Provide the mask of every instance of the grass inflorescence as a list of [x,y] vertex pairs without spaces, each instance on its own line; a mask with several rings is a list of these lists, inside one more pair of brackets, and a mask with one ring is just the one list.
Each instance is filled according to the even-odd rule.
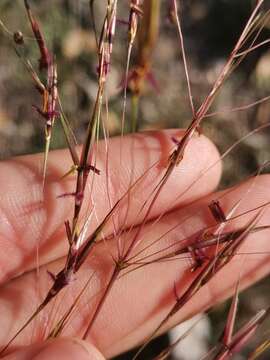
[[[269,44],[269,38],[261,39],[262,32],[269,20],[269,13],[264,0],[256,1],[233,48],[219,70],[204,99],[196,99],[183,26],[185,9],[181,1],[173,0],[163,2],[156,0],[150,1],[130,0],[124,10],[125,18],[121,19],[119,14],[123,15],[123,4],[116,0],[104,1],[102,21],[94,9],[101,6],[93,0],[89,2],[89,16],[92,20],[97,62],[96,66],[95,93],[90,108],[88,122],[81,148],[77,146],[77,140],[67,116],[59,87],[61,72],[54,49],[47,44],[46,35],[35,13],[35,8],[31,1],[24,0],[24,7],[32,32],[32,36],[26,36],[20,31],[11,32],[8,25],[1,20],[0,25],[26,70],[39,97],[41,105],[33,107],[44,122],[44,158],[42,176],[43,192],[50,185],[47,176],[51,142],[56,124],[60,124],[72,161],[71,165],[62,176],[60,181],[73,180],[73,191],[58,195],[59,203],[72,200],[72,215],[63,222],[67,247],[63,266],[55,273],[48,271],[52,284],[35,310],[0,350],[3,355],[22,332],[63,293],[77,281],[83,269],[88,267],[102,243],[104,253],[100,255],[107,265],[104,283],[98,291],[88,299],[91,311],[85,315],[80,336],[85,340],[90,337],[107,301],[118,282],[143,269],[160,264],[174,262],[185,263],[188,281],[169,284],[171,299],[162,317],[140,341],[142,345],[133,359],[140,357],[144,349],[154,337],[167,329],[175,316],[218,276],[222,276],[224,269],[243,254],[241,249],[250,236],[259,237],[261,232],[268,230],[270,223],[264,220],[269,200],[259,204],[251,204],[248,209],[241,207],[266,164],[259,167],[242,196],[229,206],[225,200],[234,192],[234,188],[214,196],[210,201],[201,205],[210,218],[207,225],[195,228],[191,236],[167,241],[171,235],[181,231],[196,213],[184,215],[179,222],[165,224],[171,210],[179,205],[181,199],[194,189],[199,182],[217,163],[210,164],[206,170],[198,175],[188,187],[175,189],[175,197],[166,204],[161,214],[156,212],[157,205],[168,188],[175,173],[184,163],[191,143],[195,139],[201,137],[203,122],[212,120],[215,115],[224,111],[213,111],[213,104],[232,73],[250,56]],[[132,167],[136,168],[139,159],[134,132],[140,129],[140,109],[150,85],[154,94],[161,94],[156,78],[153,53],[157,47],[162,21],[170,23],[170,31],[174,34],[186,89],[190,120],[186,129],[171,136],[168,148],[138,176]],[[210,349],[205,358],[222,360],[230,358],[234,353],[240,352],[269,313],[269,308],[261,310],[235,332],[235,327],[241,282],[241,274],[237,274],[238,281],[223,333],[217,345]],[[111,142],[108,126],[110,108],[109,83],[115,59],[114,52],[123,33],[125,34],[123,68],[118,88],[120,107],[119,132],[121,136],[117,164],[120,169],[112,169],[110,152]],[[44,331],[44,338],[55,338],[64,334],[93,282],[95,273],[90,273],[71,304],[63,304],[64,310]],[[111,177],[116,170],[121,180],[125,168],[126,152],[131,154],[127,185],[122,188],[120,183],[115,195],[111,193]],[[254,108],[268,101],[268,95],[247,104],[241,104],[224,112],[237,113]],[[232,153],[235,147],[246,139],[268,128],[269,123],[259,126],[249,134],[236,141],[222,157]],[[37,69],[27,53],[28,39],[35,42],[39,53]],[[251,353],[250,358],[255,359],[270,347],[267,339]],[[176,346],[192,329],[155,358],[166,359]],[[95,191],[105,173],[106,180],[105,191],[96,201]],[[124,134],[127,130],[132,133],[131,148],[126,149]],[[148,188],[146,196],[141,196],[138,205],[137,199],[139,186]],[[151,230],[164,221],[162,233],[152,235]],[[99,149],[101,133],[104,140],[104,151]],[[151,187],[145,185],[151,177]],[[105,215],[99,208],[106,209]],[[144,294],[140,294],[142,303]]]

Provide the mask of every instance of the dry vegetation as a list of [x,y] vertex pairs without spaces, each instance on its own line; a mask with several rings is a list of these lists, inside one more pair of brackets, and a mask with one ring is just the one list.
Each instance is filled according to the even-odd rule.
[[[46,328],[39,330],[43,337],[57,337],[64,333],[78,306],[85,307],[86,299],[91,302],[91,313],[84,316],[84,328],[79,335],[87,339],[117,282],[149,267],[154,278],[158,277],[154,270],[156,265],[179,260],[190,272],[189,281],[181,293],[173,280],[168,285],[171,296],[162,320],[144,339],[144,347],[205,285],[221,274],[230,262],[234,260],[251,232],[254,238],[268,227],[267,219],[261,220],[269,202],[250,205],[259,208],[253,211],[242,206],[247,195],[224,209],[222,204],[230,193],[226,192],[204,205],[212,215],[211,226],[194,229],[200,241],[182,238],[170,243],[165,238],[178,227],[191,220],[189,213],[181,224],[171,224],[164,211],[153,223],[163,225],[161,236],[147,240],[148,222],[156,216],[156,205],[165,201],[163,194],[165,188],[170,186],[174,172],[179,171],[188,151],[190,142],[204,134],[210,137],[223,155],[223,174],[220,189],[240,182],[252,176],[268,172],[269,101],[270,61],[268,38],[270,30],[269,5],[266,1],[148,1],[133,0],[125,2],[115,0],[95,1],[42,1],[37,4],[30,1],[2,1],[0,5],[1,34],[0,87],[0,149],[2,159],[15,155],[40,151],[44,152],[43,170],[39,175],[43,183],[45,194],[50,185],[50,176],[47,172],[51,149],[69,147],[72,164],[62,175],[64,182],[73,179],[73,191],[59,193],[59,203],[67,200],[74,211],[63,223],[67,252],[61,268],[50,270],[52,284],[41,290],[41,300],[28,320],[21,320],[22,329],[12,329],[12,343],[8,337],[5,341],[10,345],[46,311],[51,312]],[[269,304],[267,280],[240,294],[239,312],[234,330],[239,293],[237,281],[241,275],[237,272],[234,287],[235,294],[230,305],[220,305],[209,313],[216,334],[224,332],[218,346],[214,335],[210,342],[214,349],[205,358],[228,359],[231,351],[250,353],[264,340],[269,339],[269,333],[262,329],[252,344],[250,336],[267,317]],[[130,170],[127,184],[121,183],[121,175],[128,155],[131,159],[136,170],[136,142],[130,146],[123,138],[118,154],[119,190],[117,194],[110,194],[110,176],[115,176],[110,153],[111,136],[137,131],[163,128],[186,128],[182,138],[172,136],[169,144],[164,145],[164,154],[150,162],[146,159],[148,169],[142,173]],[[101,258],[106,266],[106,276],[98,292],[92,294],[91,286],[96,274],[87,272],[93,261],[96,270],[95,258]],[[166,210],[177,204],[182,195],[188,198],[205,173],[201,172],[188,188],[176,189],[175,197],[167,200]],[[105,246],[111,240],[110,233],[114,234],[115,246],[106,253],[99,254],[100,242]],[[138,205],[136,201],[136,190],[143,184],[146,192]],[[103,181],[106,195],[102,201],[96,194],[99,183]],[[130,208],[135,207],[140,222],[131,221]],[[107,148],[100,153],[97,145],[100,138],[104,138]],[[166,349],[158,358],[169,358],[173,346]],[[74,302],[64,300],[72,292]],[[77,285],[73,277],[84,279]],[[209,164],[209,171],[220,164]],[[83,143],[83,148],[79,150],[75,143]],[[38,276],[47,276],[45,268]],[[141,358],[155,357],[151,354]]]

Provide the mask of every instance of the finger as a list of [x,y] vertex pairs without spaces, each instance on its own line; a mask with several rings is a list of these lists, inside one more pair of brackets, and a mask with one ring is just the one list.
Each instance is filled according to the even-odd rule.
[[[179,259],[177,261],[159,262],[134,271],[115,282],[95,323],[89,338],[108,358],[127,349],[143,341],[158,325],[175,303],[174,284],[177,284],[178,296],[182,294],[197,274],[190,271],[191,260]],[[13,344],[15,346],[44,333],[44,320],[46,330],[58,321],[56,317],[61,316],[73,302],[76,295],[89,277],[93,276],[89,286],[73,316],[70,325],[64,330],[67,336],[81,336],[111,275],[113,264],[110,254],[115,254],[114,242],[105,243],[100,243],[87,261],[83,269],[77,274],[77,278],[62,295],[60,300],[46,310],[40,320],[33,322]],[[265,230],[257,233],[250,234],[239,251],[241,255],[237,255],[175,315],[168,325],[181,321],[227,297],[232,293],[239,278],[242,289],[269,273],[269,256],[270,250],[269,231]],[[206,197],[190,205],[167,214],[156,224],[145,224],[143,240],[135,251],[139,253],[137,260],[143,261],[145,255],[150,253],[165,252],[170,244],[174,250],[184,239],[193,237],[195,242],[199,232],[216,223],[208,208],[210,201],[222,195],[218,193]],[[24,275],[2,288],[0,306],[5,332],[1,335],[0,344],[4,344],[9,337],[19,328],[44,297],[50,285],[45,266],[40,273],[38,295],[35,286],[37,279],[34,272]],[[238,203],[234,216],[261,205],[270,200],[269,186],[270,182],[269,176],[261,176],[232,189],[221,198],[221,205],[226,215]],[[223,231],[231,226],[238,228],[246,225],[254,216],[254,212],[249,212],[245,215],[238,217],[232,225],[226,225]],[[269,225],[269,211],[267,207],[259,221],[259,225]],[[49,265],[49,271],[57,272],[65,262],[60,260]],[[127,235],[127,241],[131,241],[136,233],[135,229]],[[146,247],[146,252],[140,252]]]
[[46,343],[40,343],[26,347],[9,355],[4,357],[3,360],[68,360],[72,360],[76,359],[85,360],[105,360],[105,359],[98,350],[87,342],[76,339],[57,339],[59,340],[44,342]]
[[[54,260],[67,253],[67,241],[63,222],[68,219],[72,220],[74,198],[70,196],[56,198],[60,195],[71,193],[75,191],[75,177],[60,179],[71,167],[71,160],[66,150],[51,152],[49,159],[45,191],[42,187],[42,169],[43,155],[32,155],[15,158],[0,165],[0,186],[1,190],[0,203],[0,281],[2,282],[45,263]],[[102,172],[98,175],[91,174],[85,197],[85,205],[81,215],[86,214],[86,209],[92,209],[92,216],[88,228],[88,233],[92,232],[119,198],[125,193],[132,183],[145,174],[133,189],[130,197],[122,201],[114,218],[114,224],[116,228],[138,223],[143,217],[145,212],[140,210],[142,205],[164,173],[170,152],[173,146],[171,135],[180,135],[179,131],[161,131],[159,132],[149,132],[123,138],[113,138],[107,145],[109,149],[107,155],[105,142],[99,142],[96,167]],[[175,202],[175,194],[171,191],[165,191],[161,193],[150,215],[154,217],[169,207],[189,202],[212,191],[219,181],[220,171],[219,155],[214,145],[205,136],[199,136],[192,139],[186,151],[184,159],[169,180],[167,189],[180,189],[183,195]],[[204,176],[200,176],[210,165],[217,162],[216,166],[212,167]],[[197,179],[196,187],[188,188]],[[125,225],[120,222],[125,218]],[[111,226],[107,233],[113,230]]]

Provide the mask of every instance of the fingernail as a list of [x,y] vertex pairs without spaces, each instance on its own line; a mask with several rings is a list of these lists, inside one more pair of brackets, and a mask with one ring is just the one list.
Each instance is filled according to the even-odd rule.
[[54,341],[50,342],[37,354],[31,360],[72,360],[76,359],[85,360],[106,360],[95,347],[88,343],[77,339],[61,339]]

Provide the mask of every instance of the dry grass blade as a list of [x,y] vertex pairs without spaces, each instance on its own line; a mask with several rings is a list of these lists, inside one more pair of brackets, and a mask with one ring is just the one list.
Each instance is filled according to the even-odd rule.
[[249,321],[232,337],[231,341],[226,344],[215,357],[214,360],[225,360],[230,359],[233,355],[241,350],[248,342],[252,336],[253,336],[257,329],[265,319],[269,315],[270,309],[265,310],[261,310]]
[[[246,228],[239,229],[227,232],[223,232],[222,234],[206,234],[204,229],[201,233],[198,239],[194,242],[192,236],[191,243],[187,238],[187,245],[183,246],[180,246],[180,249],[165,253],[168,251],[168,247],[140,258],[140,261],[136,260],[136,257],[129,258],[128,263],[130,265],[138,265],[131,270],[127,271],[125,274],[131,271],[134,271],[144,266],[150,265],[156,263],[173,259],[180,255],[184,255],[183,259],[184,258],[192,259],[194,264],[192,270],[193,271],[202,266],[204,262],[208,257],[205,252],[208,248],[213,247],[215,248],[222,244],[230,242],[237,238],[244,232]],[[258,226],[250,230],[250,233],[258,232],[269,228],[270,226]],[[177,244],[173,244],[174,248]]]
[[28,15],[29,20],[31,24],[32,30],[33,32],[39,47],[40,55],[39,64],[40,70],[46,69],[48,72],[52,62],[53,61],[52,56],[46,45],[46,43],[43,35],[40,29],[40,27],[33,14],[30,7],[28,0],[24,0],[25,7]]
[[[42,109],[35,107],[37,111],[45,121],[45,144],[43,166],[43,172],[42,176],[43,182],[43,187],[45,181],[47,164],[50,147],[51,138],[52,134],[52,130],[57,113],[56,110],[56,105],[58,100],[57,79],[57,67],[55,61],[52,60],[52,56],[47,47],[38,23],[34,17],[30,8],[30,6],[27,0],[25,0],[25,6],[34,35],[39,48],[40,54],[39,65],[40,63],[40,70],[47,69],[47,85],[43,84],[29,59],[25,58],[15,46],[14,49],[17,55],[23,63],[32,78],[35,87],[42,97],[43,104]],[[9,32],[5,27],[4,29]],[[4,26],[2,23],[1,21],[1,25]],[[24,43],[19,44],[23,45]],[[15,43],[16,41],[14,37]]]
[[[237,312],[238,305],[239,301],[239,280],[236,286],[235,293],[232,300],[227,320],[221,339],[222,346],[220,350],[218,350],[218,354],[216,356],[220,355],[224,352],[224,348],[226,352],[227,351],[232,340],[235,323]],[[213,347],[204,358],[208,358],[212,353],[216,352],[217,346]]]
[[75,136],[67,119],[64,113],[63,109],[62,104],[59,97],[58,96],[58,101],[60,109],[60,119],[62,126],[66,139],[68,147],[69,150],[73,161],[74,166],[79,166],[79,156],[76,149],[77,143]]
[[239,300],[239,283],[238,281],[233,299],[231,305],[228,316],[227,321],[222,337],[222,343],[223,343],[226,348],[231,341],[232,339],[233,329],[234,331],[235,322],[237,311]]
[[95,17],[94,4],[95,0],[89,0],[89,4],[91,20],[95,36],[95,38],[97,49],[98,47],[98,37],[97,33]]
[[221,270],[224,266],[228,264],[233,257],[235,253],[254,227],[258,220],[261,215],[261,211],[249,223],[246,227],[244,231],[235,239],[226,244],[221,246],[215,253],[213,257],[203,266],[201,270],[188,287],[187,289],[181,296],[177,297],[176,302],[166,316],[156,328],[137,353],[133,359],[137,359],[138,357],[145,348],[164,326],[172,316],[174,316],[193,296]]
[[85,284],[82,289],[76,297],[74,301],[70,307],[63,316],[53,328],[48,336],[48,340],[50,338],[54,338],[59,337],[66,326],[72,315],[76,309],[76,307],[79,301],[83,295],[89,285],[95,274],[94,272],[89,278]]
[[[123,135],[124,131],[125,119],[126,114],[127,98],[127,90],[129,79],[129,70],[130,64],[131,54],[134,44],[135,39],[137,35],[138,27],[139,17],[143,12],[140,7],[141,4],[141,0],[130,0],[130,8],[128,26],[128,35],[129,35],[127,55],[126,64],[126,68],[124,78],[124,86],[123,105],[121,125],[121,134]],[[144,2],[144,10],[150,6],[151,6],[152,1],[150,0],[148,2]],[[136,119],[132,119],[133,126],[131,127],[133,131],[136,127],[135,123]],[[133,105],[137,105],[137,102],[135,103],[133,98]],[[134,115],[138,111],[133,111]]]
[[80,163],[77,169],[77,181],[75,195],[74,213],[72,225],[72,233],[73,241],[76,242],[77,224],[84,196],[84,192],[89,173],[93,166],[91,166],[93,145],[97,134],[100,121],[101,110],[105,86],[110,67],[111,56],[113,47],[113,42],[115,27],[117,4],[117,0],[108,0],[107,12],[106,13],[100,37],[98,52],[99,59],[98,72],[98,82],[99,84],[95,104],[88,126],[87,133],[83,146],[80,159]]
[[253,22],[257,15],[265,0],[260,0],[262,1],[258,1],[250,17],[235,46],[230,55],[228,60],[220,73],[220,74],[215,82],[209,95],[201,106],[197,112],[195,117],[193,126],[195,127],[199,125],[199,124],[206,114],[211,106],[215,98],[217,93],[228,76],[232,71],[235,67],[235,58],[242,47],[253,28],[254,23]]
[[15,46],[15,48],[14,49],[16,54],[23,63],[31,77],[34,83],[34,85],[38,92],[43,96],[43,95],[45,92],[45,86],[40,79],[38,75],[34,69],[32,64],[29,59],[24,58]]
[[188,90],[189,100],[192,113],[192,116],[195,117],[195,108],[193,103],[193,99],[190,80],[187,62],[184,43],[184,36],[183,38],[181,23],[180,18],[178,15],[178,9],[177,0],[172,0],[172,6],[170,10],[170,14],[171,18],[175,21],[177,28],[179,37],[180,45],[181,52],[183,60],[186,79]]
[[[42,97],[43,104],[42,109],[34,106],[39,114],[45,121],[45,143],[43,167],[43,172],[42,177],[44,186],[48,156],[49,152],[53,126],[57,114],[56,109],[56,105],[58,100],[57,79],[57,69],[55,61],[52,60],[52,56],[47,48],[46,43],[41,31],[38,23],[34,17],[30,8],[30,6],[27,0],[25,0],[25,6],[34,35],[40,51],[40,70],[47,69],[47,83],[46,85],[41,81],[30,60],[24,57],[16,47],[13,47],[17,55],[23,63],[32,78],[35,87]],[[10,33],[5,27],[1,21],[1,24],[8,33]],[[24,42],[19,42],[20,46],[24,45]],[[14,38],[15,43],[18,44],[15,37]]]
[[58,100],[57,77],[57,67],[54,61],[51,66],[51,74],[48,79],[48,98],[46,101],[46,110],[41,112],[41,115],[45,117],[46,121],[45,130],[45,142],[46,140],[45,147],[44,162],[43,169],[43,186],[45,179],[46,175],[47,163],[50,146],[51,139],[52,135],[52,131],[54,124],[57,112],[56,111],[56,105]]
[[45,307],[48,304],[45,302],[46,301],[42,302],[34,312],[27,320],[23,325],[14,335],[0,351],[0,356],[3,356],[4,354],[11,344],[24,330],[36,317]]
[[138,31],[137,47],[138,47],[137,53],[134,65],[127,79],[128,80],[128,84],[133,96],[137,96],[140,97],[142,93],[144,85],[144,81],[147,79],[149,80],[152,76],[151,69],[153,52],[155,48],[157,40],[159,30],[160,16],[160,9],[161,5],[159,0],[155,2],[151,0],[143,3],[142,12],[143,14]]
[[58,99],[57,78],[57,66],[55,60],[50,52],[47,47],[46,42],[41,30],[38,22],[35,18],[31,10],[28,0],[24,0],[25,9],[26,9],[30,24],[38,46],[40,54],[39,65],[39,71],[46,70],[47,74],[47,83],[44,90],[39,79],[35,74],[35,72],[31,71],[31,64],[27,62],[26,64],[36,84],[37,89],[41,92],[42,90],[43,104],[42,109],[36,108],[37,111],[45,121],[45,145],[43,169],[43,186],[45,181],[47,163],[50,146],[52,131],[57,113],[56,108],[57,103]]
[[253,21],[262,5],[264,1],[262,0],[257,3],[246,25],[229,57],[227,61],[213,85],[211,90],[209,94],[199,108],[195,113],[191,122],[184,135],[171,155],[169,161],[167,172],[164,177],[164,182],[169,175],[169,174],[182,160],[184,156],[185,150],[189,142],[194,135],[199,129],[200,125],[214,101],[217,94],[224,82],[230,74],[235,67],[235,56],[241,48],[243,43],[248,35],[252,28]]
[[249,355],[248,360],[255,360],[257,359],[268,350],[269,350],[270,346],[270,338],[262,343],[255,349],[253,353]]
[[200,322],[201,318],[199,318],[191,325],[189,329],[188,329],[175,341],[166,349],[165,349],[157,356],[152,360],[164,360],[168,358],[171,354],[175,347],[178,345],[189,335],[199,322]]

